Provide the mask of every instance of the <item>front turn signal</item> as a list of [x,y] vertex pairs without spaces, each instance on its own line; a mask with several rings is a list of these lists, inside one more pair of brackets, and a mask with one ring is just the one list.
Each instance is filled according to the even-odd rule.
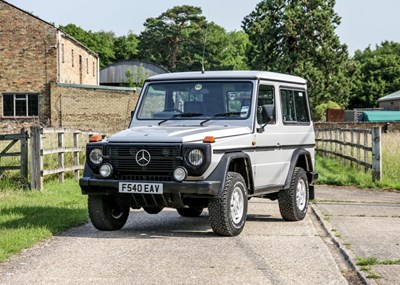
[[207,136],[203,139],[203,143],[214,143],[215,141],[215,137],[213,136]]
[[103,136],[99,135],[94,135],[89,138],[89,142],[98,142],[102,140],[103,138]]

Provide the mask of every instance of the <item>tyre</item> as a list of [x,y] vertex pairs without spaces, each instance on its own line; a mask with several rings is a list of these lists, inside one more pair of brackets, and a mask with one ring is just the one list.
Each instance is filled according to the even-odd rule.
[[247,216],[247,209],[248,205],[247,190],[245,182],[243,178],[239,173],[233,172],[228,172],[222,194],[220,198],[211,199],[208,206],[209,214],[209,220],[211,227],[216,234],[224,236],[235,236],[241,233],[244,227]]
[[143,207],[144,211],[149,214],[157,214],[163,210],[163,208],[161,207]]
[[177,211],[179,214],[180,215],[184,217],[196,217],[200,216],[203,211],[203,208],[178,208]]
[[279,199],[278,197],[280,213],[283,219],[289,221],[298,221],[304,219],[308,209],[309,195],[309,191],[308,182],[307,178],[306,173],[303,168],[295,167],[291,181],[289,189],[283,190],[279,192]]
[[122,228],[125,224],[127,220],[129,213],[129,207],[122,207],[115,201],[113,197],[109,196],[97,195],[88,195],[88,210],[90,219],[94,227],[99,230],[104,231],[109,231],[118,230]]

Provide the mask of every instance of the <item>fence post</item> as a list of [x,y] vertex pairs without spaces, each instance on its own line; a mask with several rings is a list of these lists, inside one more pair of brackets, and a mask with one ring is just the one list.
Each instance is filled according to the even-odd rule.
[[[74,158],[74,166],[77,167],[79,166],[79,150],[78,152],[79,144],[79,132],[74,132],[73,135],[73,140],[74,148],[77,150],[73,152]],[[80,172],[79,169],[76,169],[75,172],[75,176],[76,180],[79,180],[80,176]]]
[[41,130],[39,126],[38,126],[31,127],[31,183],[31,189],[34,189],[42,191],[43,189],[43,180],[42,173],[43,163],[41,153],[42,145],[41,134]]
[[382,158],[381,160],[382,155],[381,140],[381,127],[373,127],[372,130],[372,177],[373,181],[380,180],[382,179]]
[[[58,167],[59,169],[63,169],[63,171],[58,174],[59,180],[59,181],[62,185],[64,182],[64,165],[65,167],[64,158],[64,152],[59,152],[58,155]],[[58,136],[58,148],[59,150],[64,149],[64,133],[65,129],[57,134]]]
[[26,129],[22,127],[21,132],[20,146],[21,154],[20,160],[21,170],[21,181],[24,188],[28,186],[28,133]]

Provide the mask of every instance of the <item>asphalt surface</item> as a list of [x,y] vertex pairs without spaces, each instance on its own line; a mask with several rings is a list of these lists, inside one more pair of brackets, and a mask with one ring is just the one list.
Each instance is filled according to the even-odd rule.
[[[400,284],[400,264],[390,265],[375,264],[365,267],[357,265],[357,258],[376,258],[379,262],[391,261],[395,260],[400,261],[400,191],[389,191],[363,190],[352,188],[346,188],[326,186],[321,186],[317,188],[316,201],[312,206],[312,208],[319,218],[323,225],[343,254],[362,276],[364,283],[373,284]],[[369,277],[376,276],[376,279]]]
[[[89,223],[34,246],[0,265],[0,284],[195,284],[349,284],[400,284],[399,265],[372,265],[366,273],[356,263],[356,257],[376,257],[379,261],[400,259],[400,194],[396,193],[326,187],[316,187],[316,199],[304,220],[299,222],[285,222],[281,219],[277,202],[260,199],[250,199],[248,219],[244,231],[237,237],[217,237],[209,227],[207,210],[198,218],[182,218],[173,209],[167,209],[156,215],[150,215],[142,211],[132,211],[127,224],[120,232],[99,232]],[[379,279],[366,278],[372,273],[379,275]]]

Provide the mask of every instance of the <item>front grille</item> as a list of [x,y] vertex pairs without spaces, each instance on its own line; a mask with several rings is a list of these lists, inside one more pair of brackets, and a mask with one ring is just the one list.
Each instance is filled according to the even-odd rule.
[[145,145],[141,144],[117,144],[109,143],[107,149],[107,154],[109,157],[109,161],[114,168],[114,172],[122,176],[120,177],[127,177],[128,181],[129,176],[140,178],[140,180],[151,180],[147,178],[150,176],[160,177],[172,174],[175,168],[182,164],[181,149],[181,145],[179,144],[166,145],[152,144]]
[[172,181],[173,179],[172,175],[123,175],[119,178],[121,178],[121,180],[130,181],[146,181],[159,182],[163,182]]

